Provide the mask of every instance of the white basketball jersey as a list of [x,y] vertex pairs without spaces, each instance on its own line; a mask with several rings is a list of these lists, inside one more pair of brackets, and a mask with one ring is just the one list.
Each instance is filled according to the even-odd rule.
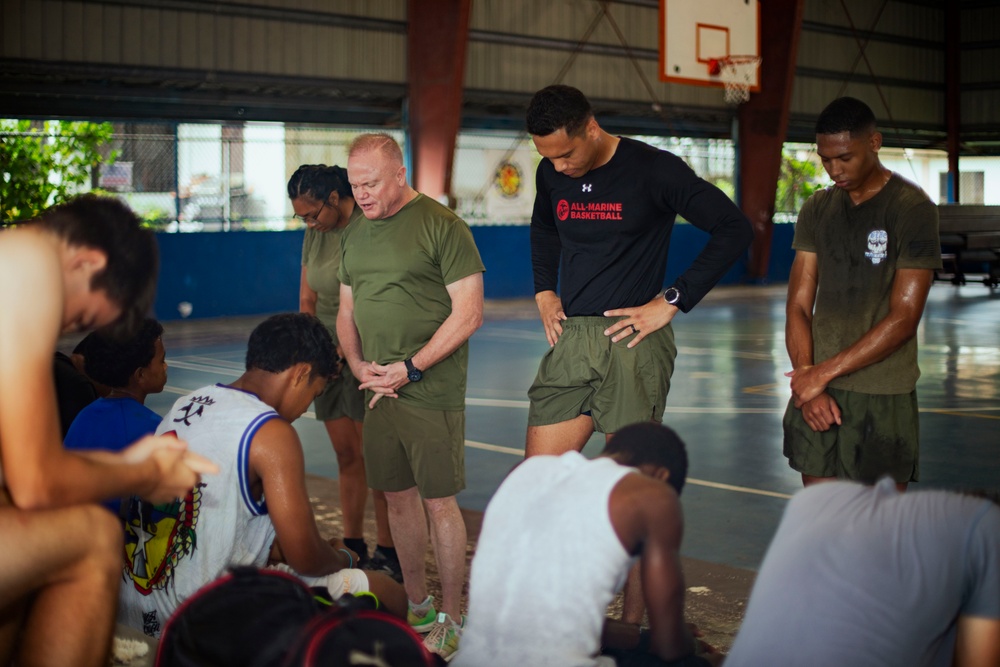
[[268,420],[281,417],[254,394],[222,385],[204,387],[178,400],[157,430],[157,434],[175,432],[177,437],[188,442],[190,450],[204,456],[218,464],[220,473],[207,476],[183,498],[157,506],[134,496],[129,500],[126,515],[125,558],[118,621],[157,638],[166,621],[180,603],[205,584],[217,578],[230,565],[265,565],[275,533],[263,498],[255,499],[250,489],[249,470],[250,443],[258,430]]
[[606,609],[623,583],[634,558],[625,550],[613,526],[608,511],[610,494],[623,477],[637,472],[606,457],[589,461],[574,450],[561,456],[538,456],[529,458],[512,471],[498,489],[487,508],[471,569],[469,615],[454,664],[471,667],[545,666],[550,667],[597,667],[597,656]]

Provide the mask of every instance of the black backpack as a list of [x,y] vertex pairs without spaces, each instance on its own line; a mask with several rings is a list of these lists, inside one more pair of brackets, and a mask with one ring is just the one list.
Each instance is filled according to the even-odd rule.
[[[161,635],[156,658],[156,667],[290,667],[352,665],[351,657],[370,655],[383,662],[353,662],[398,667],[437,665],[418,637],[405,622],[373,609],[373,598],[345,595],[333,602],[325,589],[312,589],[295,576],[284,572],[246,567],[233,567],[230,572],[202,588],[182,603],[168,620]],[[347,655],[347,661],[327,656]]]

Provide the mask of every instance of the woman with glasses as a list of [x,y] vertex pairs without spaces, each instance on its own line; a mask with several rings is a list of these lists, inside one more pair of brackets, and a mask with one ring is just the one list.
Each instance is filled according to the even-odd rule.
[[364,396],[343,357],[337,338],[336,329],[340,284],[337,276],[340,263],[340,239],[343,229],[362,213],[355,203],[345,169],[339,166],[301,165],[291,177],[286,188],[296,217],[307,226],[303,245],[300,290],[300,311],[317,316],[330,332],[337,346],[340,374],[328,383],[325,391],[315,401],[316,417],[323,421],[335,451],[339,469],[339,483],[345,545],[359,555],[361,568],[384,571],[401,583],[402,575],[389,529],[385,497],[382,492],[374,491],[377,532],[377,546],[370,559],[363,537],[364,514],[368,491],[362,449],[362,424],[365,410]]

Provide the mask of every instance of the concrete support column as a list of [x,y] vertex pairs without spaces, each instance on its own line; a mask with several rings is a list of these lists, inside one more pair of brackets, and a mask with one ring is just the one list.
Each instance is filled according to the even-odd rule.
[[408,0],[408,56],[407,75],[409,87],[409,138],[413,172],[409,181],[419,191],[436,199],[446,194],[451,204],[451,181],[457,135],[460,127],[464,73],[469,30],[471,0]]
[[793,85],[802,18],[804,0],[761,0],[761,90],[740,107],[738,117],[740,206],[753,225],[755,236],[751,249],[748,271],[750,279],[761,281],[767,277],[773,231],[774,204],[781,163],[781,151],[787,132],[791,91]]

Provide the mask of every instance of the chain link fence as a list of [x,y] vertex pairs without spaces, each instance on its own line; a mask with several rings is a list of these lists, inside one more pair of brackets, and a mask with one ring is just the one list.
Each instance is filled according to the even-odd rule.
[[[109,142],[100,146],[99,153],[114,160],[91,169],[70,188],[71,193],[98,188],[123,197],[149,225],[166,232],[297,229],[286,193],[287,178],[300,164],[346,164],[348,144],[356,135],[373,129],[257,123],[243,124],[116,122]],[[540,158],[527,134],[507,131],[465,131],[458,136],[452,178],[452,196],[447,203],[472,225],[528,224],[534,198],[534,174]],[[731,140],[643,136],[635,138],[678,155],[698,174],[735,199],[736,154]],[[941,151],[915,151],[884,148],[880,154],[883,164],[921,185],[936,202],[947,202],[947,155]],[[808,195],[788,197],[789,192],[829,184],[812,146],[787,144],[785,157],[796,156],[800,168],[813,164],[808,172],[782,175],[774,222],[795,222],[798,206]],[[990,187],[1000,179],[1000,158],[964,158],[960,184],[962,204],[1000,204],[1000,190]],[[0,172],[7,183],[20,176],[10,164],[10,148],[29,134],[0,129]],[[72,147],[80,144],[81,137],[66,134],[66,128],[87,123],[55,123],[56,129],[38,140]],[[405,147],[403,131],[390,129],[390,134]],[[30,121],[35,130],[46,123]],[[71,147],[62,158],[70,160]]]
[[[167,231],[285,230],[302,226],[293,217],[286,191],[287,178],[301,164],[346,164],[348,145],[354,137],[366,129],[307,127],[261,123],[236,126],[217,124],[184,124],[168,125],[130,124],[117,125],[112,145],[121,153],[116,163],[102,172],[101,187],[119,194],[148,222]],[[399,142],[403,141],[402,132],[390,132]]]
[[[356,135],[372,128],[339,128],[263,123],[232,125],[216,123],[132,123],[114,123],[111,141],[101,148],[104,155],[114,154],[114,162],[97,167],[80,191],[96,188],[121,196],[149,225],[160,230],[173,232],[295,229],[302,225],[293,218],[285,187],[289,176],[300,164],[346,164],[348,145]],[[471,225],[529,224],[533,202],[535,170],[540,159],[527,133],[478,131],[459,134],[452,177],[452,198],[448,203]],[[735,154],[731,141],[665,137],[636,137],[641,140],[679,155],[699,174],[733,197]],[[402,131],[389,131],[405,147]]]
[[[535,171],[540,159],[527,133],[495,132],[463,132],[458,137],[452,183],[455,211],[471,225],[529,224],[535,192]],[[730,197],[734,196],[735,151],[731,141],[668,137],[641,136],[636,139],[670,151],[683,159],[702,177],[718,186]]]

